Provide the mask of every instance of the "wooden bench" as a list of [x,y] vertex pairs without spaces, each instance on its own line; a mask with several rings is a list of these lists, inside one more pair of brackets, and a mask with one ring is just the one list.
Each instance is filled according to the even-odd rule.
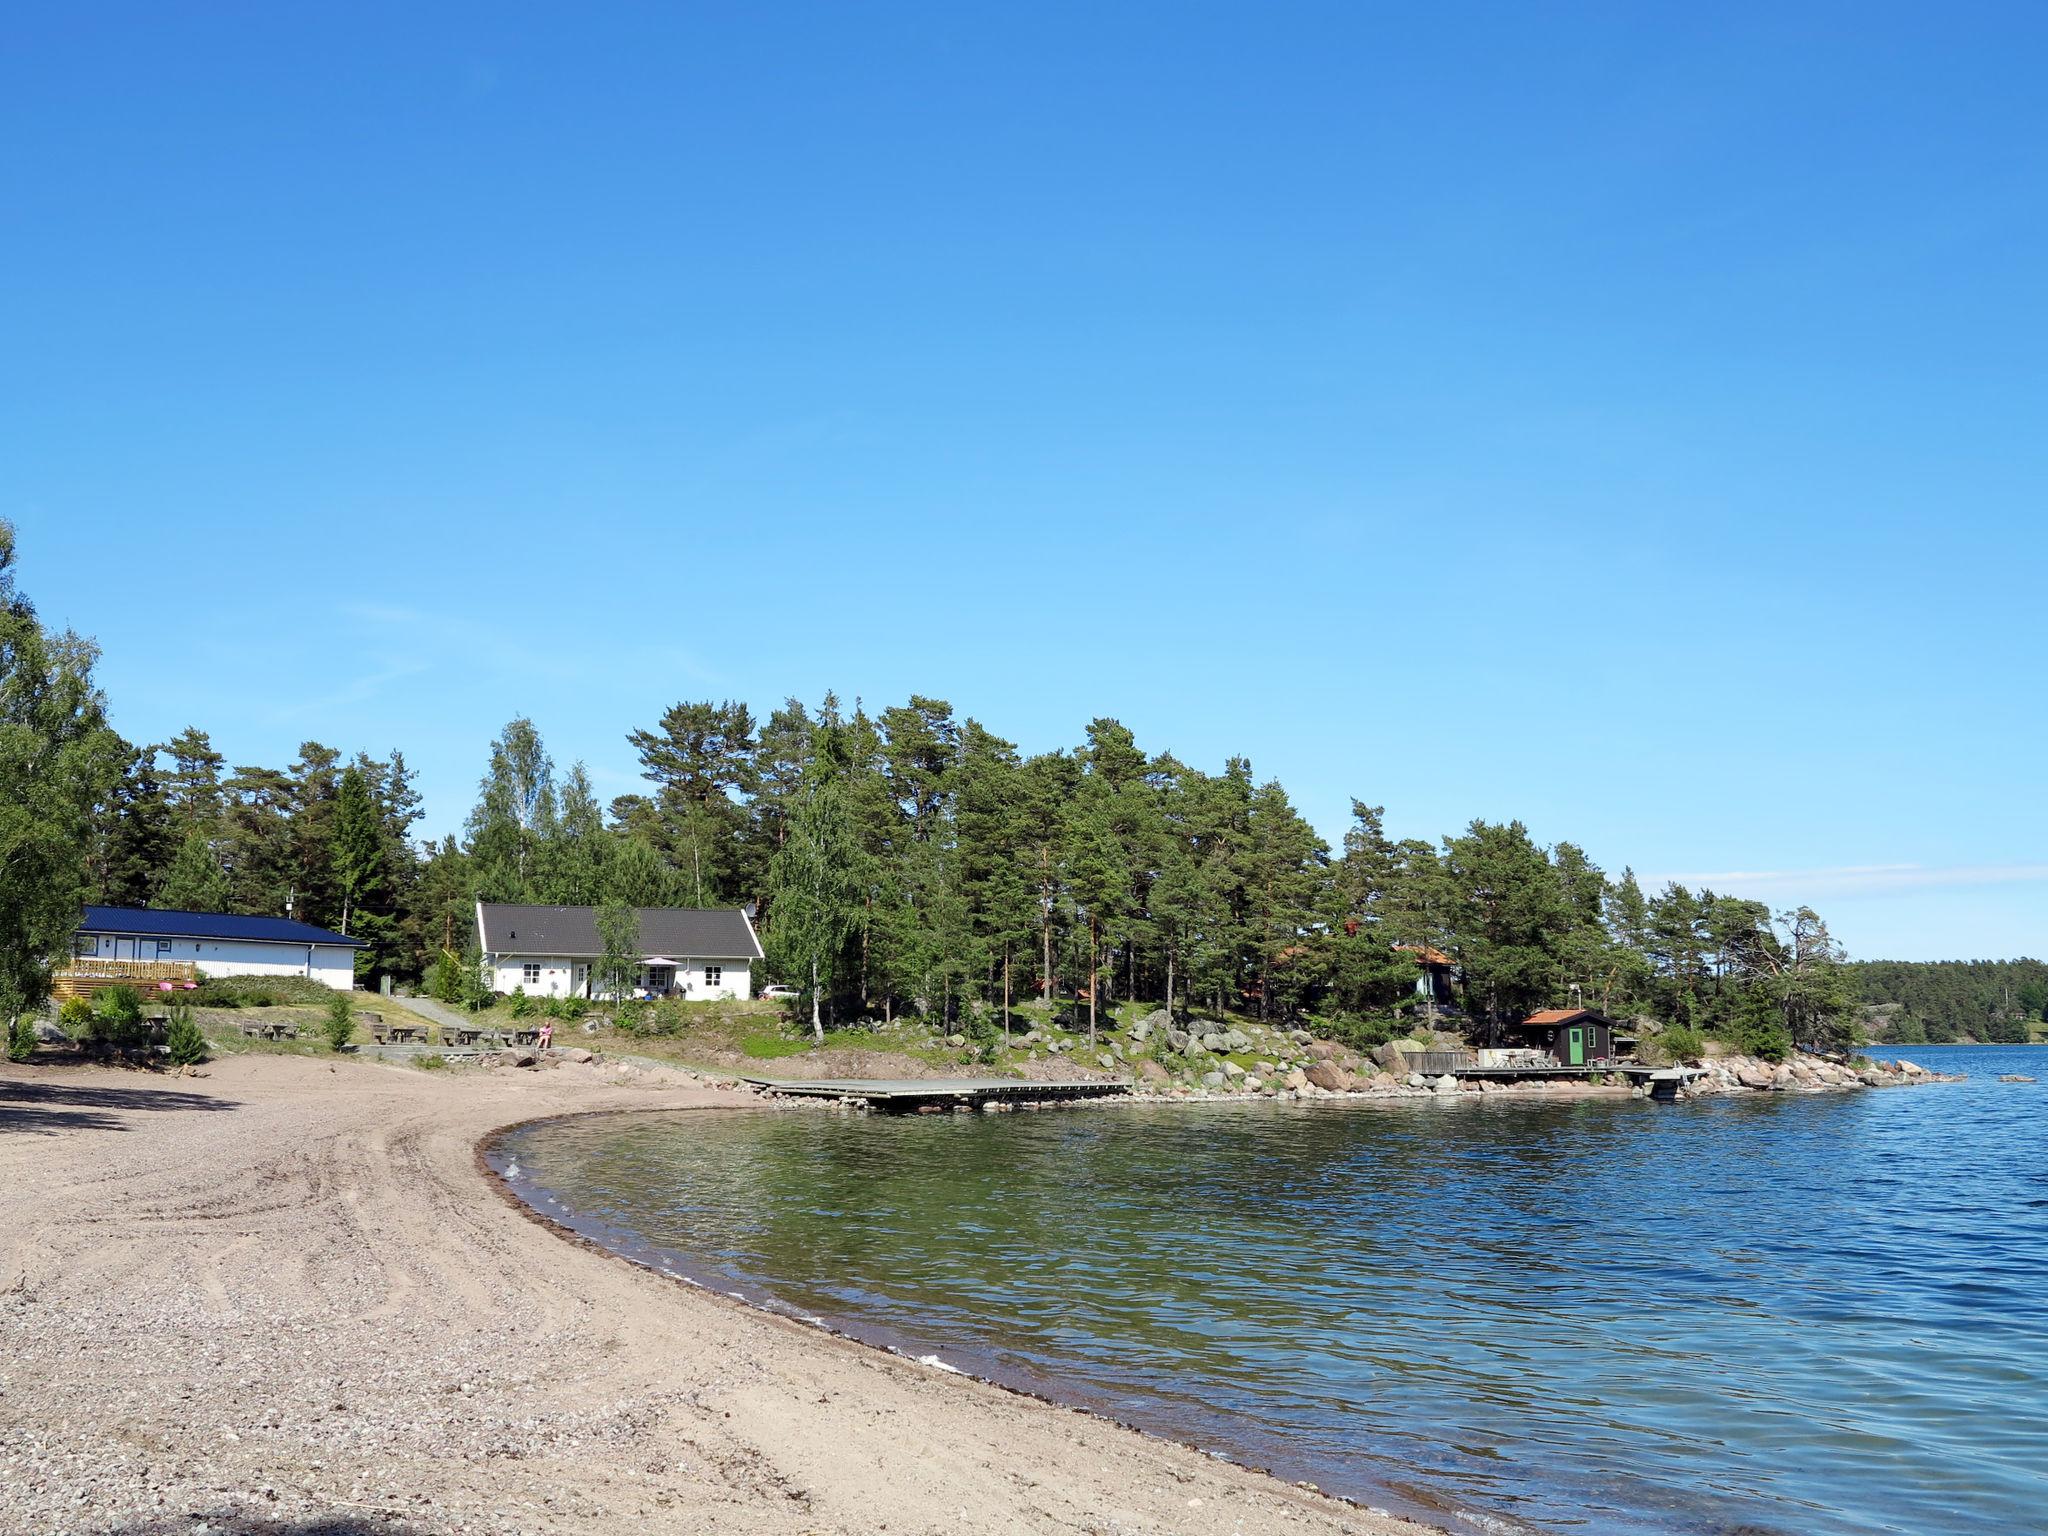
[[379,1045],[416,1042],[425,1044],[426,1032],[422,1026],[399,1023],[386,1024],[377,1015],[363,1015],[368,1020],[373,1039]]
[[297,1024],[280,1021],[239,1021],[239,1029],[244,1037],[275,1040],[298,1039],[299,1031]]

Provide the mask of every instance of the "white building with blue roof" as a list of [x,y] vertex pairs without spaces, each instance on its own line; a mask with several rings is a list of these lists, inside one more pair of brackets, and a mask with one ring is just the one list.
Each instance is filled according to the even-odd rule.
[[287,918],[167,910],[87,906],[75,937],[74,951],[77,958],[107,962],[168,962],[196,965],[203,976],[296,976],[315,980],[341,992],[355,987],[355,952],[366,947],[365,942]]

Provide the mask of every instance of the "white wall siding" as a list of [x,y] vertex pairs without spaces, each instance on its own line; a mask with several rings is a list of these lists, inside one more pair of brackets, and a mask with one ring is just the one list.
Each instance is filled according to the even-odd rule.
[[197,964],[203,976],[305,976],[342,992],[355,986],[353,950],[342,946],[286,942],[101,935],[80,937],[74,949],[80,957],[112,960],[174,961]]
[[[531,997],[584,995],[592,961],[559,956],[492,956],[485,957],[493,991],[507,995],[520,987]],[[684,997],[690,1000],[731,1000],[752,998],[750,960],[682,959],[675,969],[675,982]],[[707,968],[715,968],[721,973],[716,987],[707,981]],[[527,967],[537,967],[538,980],[528,980]]]
[[[493,956],[487,958],[493,991],[508,995],[522,986],[528,996],[540,997],[582,995],[588,962],[566,957],[522,956],[503,957]],[[537,980],[527,980],[525,969],[530,966],[539,968]]]

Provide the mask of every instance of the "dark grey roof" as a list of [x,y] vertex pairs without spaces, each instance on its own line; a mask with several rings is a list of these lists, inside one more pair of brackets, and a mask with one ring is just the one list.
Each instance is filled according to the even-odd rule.
[[[496,955],[520,954],[592,958],[603,953],[594,907],[497,904],[478,904],[482,949]],[[678,958],[759,959],[763,953],[746,914],[741,909],[637,908],[640,953]]]
[[366,947],[365,942],[287,918],[198,912],[164,909],[137,909],[87,905],[78,931],[82,934],[162,937]]

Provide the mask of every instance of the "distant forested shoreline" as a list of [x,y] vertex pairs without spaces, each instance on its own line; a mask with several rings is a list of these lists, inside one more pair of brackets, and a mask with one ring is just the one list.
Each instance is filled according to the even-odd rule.
[[1964,960],[1925,962],[1874,960],[1850,963],[1869,1031],[1894,1044],[1978,1042],[1983,1043],[2027,1043],[2048,1019],[2048,962],[2024,957],[2011,960]]

